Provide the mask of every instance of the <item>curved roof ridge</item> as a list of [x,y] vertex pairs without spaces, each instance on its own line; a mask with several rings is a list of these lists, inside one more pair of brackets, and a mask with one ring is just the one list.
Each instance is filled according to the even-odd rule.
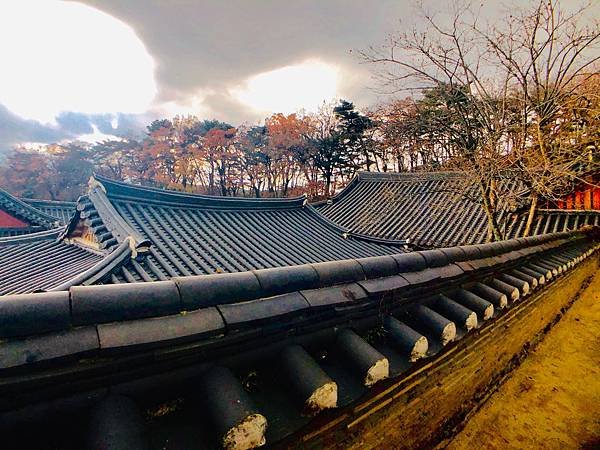
[[59,223],[58,219],[41,211],[11,194],[7,191],[1,188],[0,189],[0,206],[2,206],[9,212],[32,223],[32,225],[37,225],[44,226],[48,228],[55,228]]
[[328,199],[318,202],[318,206],[328,205],[331,202],[335,202],[342,198],[349,192],[350,192],[355,185],[358,184],[361,179],[365,179],[360,174],[366,172],[357,172],[346,186],[341,190],[328,198]]
[[20,243],[33,242],[40,240],[55,238],[58,239],[61,234],[65,231],[65,226],[57,228],[30,233],[14,236],[0,237],[0,247],[3,244],[8,245]]
[[300,208],[306,203],[306,195],[290,198],[256,198],[234,197],[225,197],[191,193],[130,184],[125,182],[117,181],[95,174],[91,177],[104,188],[107,196],[127,200],[142,200],[149,203],[179,205],[190,207],[202,207],[214,209],[279,209]]
[[67,224],[70,220],[75,211],[76,202],[72,201],[63,201],[42,199],[26,198],[21,198],[22,201],[39,210],[40,211],[53,217],[60,222],[61,225]]
[[600,214],[600,209],[591,209],[587,210],[583,209],[571,209],[549,208],[539,208],[535,211],[539,213],[554,214],[558,213],[565,214],[589,214],[591,215]]
[[61,291],[68,290],[70,287],[80,285],[88,285],[95,284],[111,274],[116,269],[129,262],[135,250],[132,247],[132,238],[130,237],[122,242],[119,246],[93,266],[69,280],[48,290],[49,291]]
[[379,179],[389,181],[400,181],[404,179],[419,178],[432,178],[465,177],[464,172],[447,170],[445,171],[426,171],[404,172],[373,172],[361,171],[357,172],[358,178],[362,180],[368,180]]
[[421,172],[381,172],[357,171],[348,184],[338,192],[326,199],[313,203],[313,206],[321,207],[331,203],[335,203],[352,191],[353,188],[362,181],[408,181],[428,179],[462,178],[466,175],[457,171]]
[[75,213],[71,219],[60,239],[66,239],[74,232],[81,220],[85,222],[88,217],[95,214],[100,218],[101,224],[90,226],[90,229],[97,239],[101,247],[106,250],[118,244],[121,244],[130,238],[133,240],[133,246],[138,250],[145,251],[150,245],[150,241],[143,236],[126,221],[113,206],[110,200],[106,195],[105,188],[92,177],[90,183],[88,195],[80,197],[78,200]]
[[41,199],[25,197],[20,197],[20,200],[28,204],[45,204],[61,206],[70,206],[75,207],[77,202],[73,201],[57,200]]

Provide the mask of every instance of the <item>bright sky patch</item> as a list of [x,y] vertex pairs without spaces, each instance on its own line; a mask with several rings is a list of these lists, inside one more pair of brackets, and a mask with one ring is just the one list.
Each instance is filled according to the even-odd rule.
[[141,113],[149,108],[157,91],[154,75],[154,61],[131,27],[109,15],[91,7],[72,2],[16,0],[0,3],[0,59],[2,66],[0,73],[0,103],[19,116],[51,124],[61,111],[68,111],[92,114],[97,113]]
[[307,111],[316,111],[321,104],[336,97],[338,81],[338,69],[334,66],[318,61],[307,61],[301,64],[288,66],[256,75],[248,79],[244,84],[229,91],[237,100],[255,110],[267,113],[281,112],[287,114],[303,109]]

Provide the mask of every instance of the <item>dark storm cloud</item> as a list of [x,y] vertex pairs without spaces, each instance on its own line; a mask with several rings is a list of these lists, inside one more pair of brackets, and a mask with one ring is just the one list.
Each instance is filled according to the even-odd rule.
[[0,153],[7,151],[16,144],[22,142],[53,142],[70,137],[71,133],[54,127],[43,125],[36,121],[24,119],[12,113],[2,105],[0,105]]
[[191,96],[204,89],[213,92],[204,103],[215,116],[234,122],[255,119],[252,111],[246,110],[227,95],[227,90],[255,74],[312,59],[318,59],[341,67],[341,94],[361,103],[370,103],[375,97],[366,87],[369,83],[369,68],[359,64],[350,50],[364,48],[371,44],[381,43],[388,33],[398,28],[399,19],[410,17],[409,0],[354,1],[338,0],[249,1],[245,0],[166,1],[156,0],[85,0],[88,4],[112,15],[132,26],[156,61],[160,100],[171,101]]
[[[142,134],[146,124],[153,118],[147,115],[121,114],[88,115],[79,113],[69,112],[61,113],[56,119],[56,124],[42,124],[36,121],[22,118],[9,111],[6,107],[0,104],[0,156],[21,143],[52,143],[67,140],[75,139],[79,136],[92,133],[94,125],[102,133],[119,137],[128,137],[139,138]],[[117,127],[113,129],[112,120],[116,117],[118,121]]]
[[62,112],[56,119],[57,124],[63,131],[68,132],[74,134],[85,134],[93,132],[93,128],[88,117],[84,115],[79,113],[69,112]]

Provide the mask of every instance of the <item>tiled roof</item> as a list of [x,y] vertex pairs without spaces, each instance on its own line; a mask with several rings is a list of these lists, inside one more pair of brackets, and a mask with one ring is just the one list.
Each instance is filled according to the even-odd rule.
[[[537,209],[531,228],[531,235],[535,235],[558,232],[572,231],[588,226],[600,226],[600,211],[588,210],[570,210],[548,209]],[[507,228],[507,235],[510,237],[521,237],[525,227],[527,216],[526,214],[514,215]]]
[[[179,276],[232,272],[397,253],[403,251],[403,242],[382,240],[349,233],[327,220],[301,198],[291,199],[266,199],[220,198],[138,187],[98,177],[92,181],[88,195],[80,198],[65,229],[23,237],[0,239],[0,265],[7,275],[0,279],[0,294],[63,289],[76,284],[116,283],[164,280]],[[17,204],[34,209],[17,199]]]
[[[334,410],[320,422],[322,427],[368,413],[360,402],[375,385],[375,396],[386,396],[385,378],[400,380],[437,361],[432,357],[456,351],[455,340],[471,341],[505,315],[514,318],[523,305],[535,305],[537,294],[597,251],[599,246],[590,233],[562,233],[477,245],[237,273],[173,278],[169,281],[102,286],[72,286],[68,291],[4,297],[0,303],[0,408],[0,427],[6,428],[20,421],[45,420],[58,418],[52,434],[74,449],[85,440],[93,447],[144,448],[143,437],[151,436],[152,447],[201,448],[253,448],[266,442],[275,443],[309,423],[322,409]],[[154,405],[172,400],[174,419],[144,421],[140,408],[147,408],[156,396]],[[89,422],[82,434],[73,433],[73,421],[64,412],[77,412]],[[515,323],[507,320],[501,327],[507,334]],[[339,416],[334,415],[336,408],[351,405]],[[432,358],[420,365],[414,361]],[[177,411],[178,399],[184,406]]]
[[[316,204],[316,208],[333,222],[356,232],[387,239],[407,239],[412,244],[426,248],[456,245],[483,243],[487,241],[488,223],[484,210],[477,200],[480,196],[478,188],[466,178],[464,174],[449,172],[383,173],[361,172],[350,182],[348,186],[330,200]],[[600,211],[575,211],[538,209],[529,234],[534,235],[578,229],[585,225],[600,225]],[[497,215],[497,222],[506,238],[521,237],[524,231],[527,215],[526,207],[518,209],[504,204]]]
[[[480,203],[475,200],[479,197],[478,188],[461,174],[452,172],[382,173],[360,172],[347,187],[330,200],[316,205],[320,212],[334,222],[353,231],[374,236],[391,239],[407,239],[413,244],[425,247],[485,243],[488,231],[486,215]],[[502,211],[498,219],[501,223],[508,211]]]
[[59,220],[51,215],[44,212],[17,198],[6,191],[0,188],[0,209],[12,216],[25,222],[28,226],[21,229],[13,228],[0,228],[0,237],[4,237],[8,236],[52,229],[60,225]]
[[22,293],[53,288],[74,277],[91,267],[101,260],[102,256],[76,246],[65,244],[57,239],[62,230],[55,230],[25,235],[18,238],[0,239],[0,295],[12,293]]
[[304,197],[289,199],[253,199],[203,196],[136,186],[97,177],[86,198],[80,199],[77,208],[80,214],[73,218],[69,226],[70,231],[83,222],[92,229],[100,248],[111,249],[128,236],[132,236],[147,256],[129,264],[113,276],[113,282],[163,280],[176,276],[198,275],[225,272],[233,272],[361,257],[376,256],[402,252],[403,242],[382,240],[349,233],[344,229],[331,223],[305,202]]
[[61,225],[68,223],[75,210],[76,204],[75,202],[59,201],[34,199],[24,198],[20,198],[23,202],[28,204],[40,211],[59,220]]

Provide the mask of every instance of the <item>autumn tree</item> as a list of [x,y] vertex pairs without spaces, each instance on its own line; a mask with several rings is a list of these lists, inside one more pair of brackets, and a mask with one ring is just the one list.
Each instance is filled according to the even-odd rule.
[[240,162],[243,173],[247,179],[247,182],[251,191],[256,198],[261,198],[267,177],[267,168],[270,161],[266,147],[267,145],[267,130],[266,126],[254,126],[252,127],[242,126],[238,127],[237,140],[236,144],[240,151]]
[[48,146],[41,150],[32,150],[24,148],[18,148],[8,156],[5,164],[0,173],[5,187],[10,187],[12,193],[24,197],[42,198],[53,200],[75,200],[84,192],[93,167],[90,157],[89,147],[84,144],[75,142],[60,145],[56,144]]
[[[141,143],[133,139],[124,139],[120,140],[107,140],[94,144],[90,150],[90,158],[96,172],[107,177],[119,180],[124,180],[129,178],[138,179],[140,174],[146,172],[141,167],[142,165],[147,167],[148,161],[143,164],[140,159],[141,148]],[[134,168],[137,172],[133,173]]]
[[379,157],[376,161],[377,170],[385,172],[392,171],[403,172],[416,170],[420,164],[418,154],[423,148],[421,139],[422,133],[417,123],[418,119],[415,101],[411,96],[402,99],[380,104],[370,113],[371,119],[375,124],[376,138],[379,142]]
[[300,172],[298,156],[304,153],[306,145],[305,135],[308,129],[306,120],[296,114],[285,115],[279,113],[266,118],[265,125],[267,134],[268,178],[268,190],[274,195],[286,197],[291,184],[297,177]]
[[594,73],[594,64],[600,59],[598,48],[600,33],[597,20],[590,18],[591,3],[567,11],[558,0],[540,1],[521,9],[514,7],[503,17],[490,24],[485,24],[479,10],[469,2],[455,0],[448,10],[430,12],[420,2],[417,15],[428,28],[418,27],[390,36],[388,43],[380,48],[372,48],[362,53],[362,57],[374,66],[382,86],[390,93],[410,92],[416,96],[414,114],[404,117],[397,130],[390,130],[395,124],[385,124],[386,135],[408,135],[418,138],[421,165],[429,169],[444,166],[463,171],[479,185],[482,205],[488,218],[490,233],[495,240],[502,237],[496,218],[498,199],[506,199],[515,192],[508,179],[513,179],[529,188],[530,212],[526,229],[528,233],[539,197],[552,198],[560,195],[584,172],[590,172],[589,149],[582,152],[579,144],[574,144],[580,137],[568,132],[575,122],[566,116],[577,96],[579,86]]

